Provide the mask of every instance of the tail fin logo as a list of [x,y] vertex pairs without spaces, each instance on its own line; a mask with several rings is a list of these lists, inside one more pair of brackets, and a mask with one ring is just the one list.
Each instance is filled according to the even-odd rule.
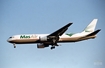
[[87,26],[83,32],[94,32],[96,25],[98,19],[93,19],[93,21]]
[[93,27],[92,25],[88,27],[85,29],[85,32],[93,32],[93,30],[88,30]]

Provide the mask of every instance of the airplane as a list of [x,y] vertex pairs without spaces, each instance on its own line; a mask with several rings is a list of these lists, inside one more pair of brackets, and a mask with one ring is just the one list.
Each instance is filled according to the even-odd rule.
[[24,34],[16,35],[9,37],[8,41],[7,39],[8,42],[13,44],[14,48],[16,48],[16,45],[14,44],[26,44],[37,43],[37,48],[42,48],[49,47],[49,45],[51,45],[51,49],[55,49],[55,46],[59,46],[58,43],[62,43],[67,42],[65,43],[70,42],[76,42],[85,40],[89,39],[93,39],[97,36],[95,35],[102,29],[95,30],[95,29],[98,19],[93,19],[93,20],[82,32],[78,33],[65,33],[66,30],[67,32],[68,27],[74,23],[69,23],[64,26],[61,28],[50,34]]

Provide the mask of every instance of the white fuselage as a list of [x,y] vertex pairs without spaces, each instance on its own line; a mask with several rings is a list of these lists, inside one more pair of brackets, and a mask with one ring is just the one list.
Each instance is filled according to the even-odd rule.
[[[15,35],[9,38],[8,41],[8,42],[18,44],[32,43],[49,43],[51,42],[45,41],[40,41],[40,37],[44,37],[50,34],[23,34],[21,35]],[[96,36],[92,36],[86,37],[84,37],[90,33],[86,34],[88,33],[77,33],[72,35],[71,36],[66,34],[64,34],[61,36],[60,37],[58,41],[59,42],[75,42],[88,39],[93,38],[97,37]]]

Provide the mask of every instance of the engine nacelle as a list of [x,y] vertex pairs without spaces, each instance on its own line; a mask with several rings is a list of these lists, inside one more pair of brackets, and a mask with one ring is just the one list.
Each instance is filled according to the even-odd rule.
[[37,48],[45,48],[44,44],[40,43],[38,45],[37,43]]
[[47,41],[48,40],[47,36],[43,37],[39,37],[40,41]]

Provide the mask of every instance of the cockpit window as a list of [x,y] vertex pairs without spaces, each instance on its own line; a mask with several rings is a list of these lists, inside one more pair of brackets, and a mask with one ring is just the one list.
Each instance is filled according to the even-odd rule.
[[13,37],[8,37],[11,38],[15,38]]
[[13,37],[8,37],[11,38]]

